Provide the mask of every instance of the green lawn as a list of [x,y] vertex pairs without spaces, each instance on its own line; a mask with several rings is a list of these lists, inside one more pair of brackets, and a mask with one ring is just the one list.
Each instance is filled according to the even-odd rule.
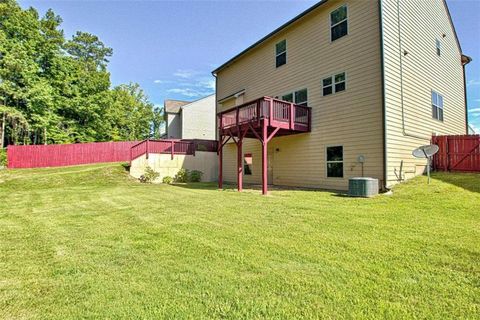
[[478,319],[480,312],[480,174],[434,174],[432,184],[426,187],[426,178],[422,177],[396,187],[392,196],[383,195],[373,199],[354,199],[323,191],[274,191],[266,198],[257,191],[236,192],[232,190],[218,191],[212,183],[178,186],[140,184],[130,179],[121,166],[117,164],[50,169],[0,171],[0,319],[41,319],[230,318],[336,318],[383,318]]

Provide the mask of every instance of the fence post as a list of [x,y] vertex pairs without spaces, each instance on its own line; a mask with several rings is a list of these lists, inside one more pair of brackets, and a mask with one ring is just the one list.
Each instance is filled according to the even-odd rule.
[[272,125],[273,111],[273,98],[269,98],[269,107],[268,124],[271,125]]
[[197,142],[195,139],[193,142],[193,156],[196,156],[196,152]]
[[149,139],[147,139],[146,142],[146,159],[150,158],[149,157]]
[[450,160],[449,143],[449,138],[447,135],[445,144],[446,156],[446,167],[445,171],[450,171]]
[[171,158],[173,161],[174,157],[174,142],[172,139],[171,144]]
[[294,116],[295,118],[294,104],[292,103],[290,103],[290,130],[294,129]]

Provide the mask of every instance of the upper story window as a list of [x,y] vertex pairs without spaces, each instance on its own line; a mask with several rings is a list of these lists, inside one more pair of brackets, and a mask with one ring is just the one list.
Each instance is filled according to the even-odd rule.
[[439,57],[441,54],[441,44],[440,40],[436,39],[436,52]]
[[276,68],[277,68],[287,63],[287,47],[286,40],[283,40],[276,44]]
[[289,93],[282,96],[281,99],[284,101],[292,102],[298,105],[304,106],[308,106],[308,93],[307,89],[302,89],[291,93]]
[[323,90],[323,96],[326,96],[335,93],[343,91],[345,91],[346,87],[346,76],[345,72],[342,72],[329,77],[322,80]]
[[331,37],[331,41],[334,41],[348,34],[348,20],[347,7],[348,6],[344,5],[330,13],[330,17]]
[[433,118],[438,120],[443,121],[443,96],[438,93],[434,91],[432,91],[431,101],[432,107],[432,116]]
[[343,146],[334,146],[330,147],[326,147],[326,151],[327,177],[343,178],[344,174],[343,173]]

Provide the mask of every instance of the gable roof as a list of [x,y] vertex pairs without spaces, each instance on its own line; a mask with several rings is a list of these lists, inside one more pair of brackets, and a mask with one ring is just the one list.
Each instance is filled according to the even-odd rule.
[[213,98],[214,100],[215,94],[210,94],[212,95],[205,96],[196,100],[189,102],[186,104],[180,107],[180,109],[190,108],[193,104],[193,107],[197,102],[201,102],[201,101]]
[[[285,29],[322,5],[329,0],[321,0],[321,1],[304,11],[295,17],[279,27],[256,42],[232,58],[211,72],[215,76],[218,72],[227,67],[251,50],[255,48],[279,32]],[[448,17],[452,28],[455,39],[459,49],[460,53],[462,53],[461,46],[451,16],[446,0],[442,1],[447,12]]]
[[321,1],[304,11],[295,17],[279,27],[256,42],[220,66],[213,71],[212,70],[212,74],[215,75],[221,70],[230,65],[239,58],[245,54],[249,51],[258,46],[279,32],[285,29],[302,18],[328,1],[329,0],[321,0]]
[[179,113],[182,106],[186,105],[190,103],[189,101],[173,100],[165,100],[164,103],[164,107],[165,113]]

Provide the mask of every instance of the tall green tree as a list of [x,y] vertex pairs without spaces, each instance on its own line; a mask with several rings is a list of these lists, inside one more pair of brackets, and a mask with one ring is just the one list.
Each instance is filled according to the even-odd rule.
[[129,84],[111,88],[110,75],[107,69],[113,50],[107,46],[95,35],[79,31],[69,40],[65,39],[61,24],[63,20],[50,9],[41,18],[35,9],[31,8],[24,10],[13,0],[0,0],[0,101],[4,111],[0,114],[2,143],[15,144],[34,144],[139,139],[150,137],[159,125],[159,117],[143,91],[138,84]]

